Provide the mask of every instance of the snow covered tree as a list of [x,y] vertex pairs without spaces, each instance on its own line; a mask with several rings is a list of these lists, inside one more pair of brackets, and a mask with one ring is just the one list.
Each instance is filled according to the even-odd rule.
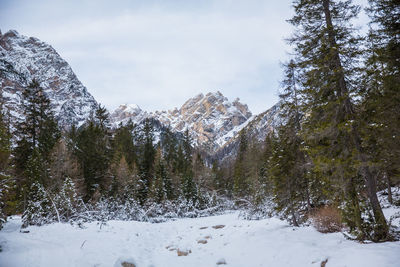
[[71,178],[66,177],[60,190],[54,198],[54,204],[58,210],[61,221],[66,222],[72,219],[72,216],[77,215],[79,211],[79,206],[82,201],[78,195],[76,190],[75,185]]
[[36,181],[32,183],[30,188],[26,208],[22,216],[23,225],[21,226],[24,228],[30,225],[42,225],[48,223],[52,221],[51,216],[51,210],[52,208],[51,203],[43,186],[40,182]]

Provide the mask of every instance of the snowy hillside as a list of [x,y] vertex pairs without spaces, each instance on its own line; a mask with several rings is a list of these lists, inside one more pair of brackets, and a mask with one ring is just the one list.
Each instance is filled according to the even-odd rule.
[[0,34],[0,91],[5,102],[6,108],[10,110],[14,119],[19,118],[21,114],[20,105],[22,91],[32,79],[36,79],[43,88],[51,101],[60,125],[67,126],[83,122],[89,115],[91,110],[97,106],[97,102],[78,79],[66,61],[62,59],[58,53],[49,45],[33,37],[28,37],[21,35],[16,30],[11,30],[4,34]]
[[[215,266],[275,266],[324,266],[320,263],[325,262],[326,266],[377,267],[398,266],[400,246],[400,242],[362,244],[347,240],[341,233],[321,234],[312,227],[293,228],[283,221],[273,218],[256,221],[248,221],[238,218],[238,212],[225,215],[192,219],[183,219],[155,224],[141,222],[111,221],[105,224],[90,223],[81,228],[67,224],[53,224],[40,227],[29,227],[29,233],[20,233],[21,217],[12,217],[0,233],[0,240],[3,250],[0,254],[0,265],[9,267],[38,266],[128,266],[145,267],[194,266],[198,267]],[[131,262],[135,265],[125,265]]]

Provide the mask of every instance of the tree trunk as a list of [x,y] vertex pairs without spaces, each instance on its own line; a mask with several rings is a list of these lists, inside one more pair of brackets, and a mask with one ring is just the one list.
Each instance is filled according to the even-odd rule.
[[393,204],[393,200],[391,188],[390,176],[389,175],[387,172],[384,172],[384,175],[386,179],[385,179],[387,184],[388,198],[388,202],[391,204]]
[[[378,199],[377,194],[376,182],[369,168],[367,158],[361,146],[361,141],[356,126],[353,124],[350,134],[358,153],[358,157],[361,163],[361,166],[359,170],[364,179],[373,212],[377,226],[375,230],[376,234],[375,238],[378,240],[385,240],[388,236],[388,226]],[[345,81],[345,77],[343,69],[337,48],[336,39],[333,25],[330,10],[330,0],[323,0],[323,6],[329,41],[330,49],[332,60],[331,66],[336,76],[338,84],[337,89],[337,93],[339,97],[344,97],[343,104],[344,111],[346,116],[354,117],[354,112],[352,104],[348,95],[348,89]]]
[[293,208],[291,208],[292,222],[295,227],[299,227],[299,225],[296,218],[296,215]]
[[359,200],[353,178],[351,178],[349,187],[350,192],[348,194],[351,200],[353,209],[353,218],[357,228],[359,229],[360,233],[360,235],[358,237],[358,238],[363,239],[365,238],[365,232],[362,225],[362,219],[360,207],[359,202]]

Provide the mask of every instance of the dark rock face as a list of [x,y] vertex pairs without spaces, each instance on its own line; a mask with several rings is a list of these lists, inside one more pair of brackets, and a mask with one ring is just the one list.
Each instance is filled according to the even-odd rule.
[[0,90],[6,109],[10,110],[13,122],[22,119],[20,107],[21,95],[24,88],[34,79],[38,81],[51,101],[54,111],[61,127],[69,127],[73,124],[81,124],[90,114],[91,110],[95,109],[98,105],[96,101],[78,79],[66,61],[62,59],[58,53],[49,45],[33,37],[28,37],[21,35],[13,30],[1,35],[0,36]]

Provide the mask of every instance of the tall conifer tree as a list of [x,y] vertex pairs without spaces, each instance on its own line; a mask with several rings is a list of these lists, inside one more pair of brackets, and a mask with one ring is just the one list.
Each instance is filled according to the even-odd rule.
[[[356,17],[360,9],[358,6],[353,5],[351,0],[342,1],[336,0],[294,0],[295,15],[289,22],[296,27],[296,32],[289,41],[294,47],[297,63],[302,72],[303,97],[306,101],[307,115],[305,122],[305,133],[314,163],[323,163],[326,167],[326,173],[331,173],[331,176],[348,184],[348,188],[354,188],[357,183],[357,176],[361,174],[368,197],[368,201],[373,212],[375,223],[374,240],[385,240],[388,236],[388,227],[377,197],[377,186],[369,165],[369,160],[361,141],[358,119],[353,101],[354,95],[358,93],[357,79],[359,75],[357,65],[360,52],[360,38],[355,35],[350,21]],[[354,196],[353,201],[358,202],[360,196],[350,194],[351,190],[347,190],[347,196]],[[362,226],[358,224],[360,232],[365,232]],[[357,215],[353,220],[357,221],[361,218]]]

